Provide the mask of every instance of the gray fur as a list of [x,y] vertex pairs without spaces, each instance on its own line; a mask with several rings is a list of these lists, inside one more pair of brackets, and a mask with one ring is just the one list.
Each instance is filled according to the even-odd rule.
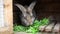
[[34,17],[35,13],[33,9],[36,3],[37,2],[32,2],[30,5],[25,7],[20,4],[15,4],[21,11],[22,12],[22,16],[20,16],[21,18],[22,23],[25,27],[26,26],[32,25],[35,19],[35,15]]

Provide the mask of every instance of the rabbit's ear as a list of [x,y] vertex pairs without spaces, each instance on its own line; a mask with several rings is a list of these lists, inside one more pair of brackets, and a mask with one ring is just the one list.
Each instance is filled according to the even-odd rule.
[[21,5],[22,4],[14,4],[22,11],[23,15],[26,11],[26,8]]
[[36,1],[32,2],[28,8],[28,10],[32,10],[34,7],[36,3]]

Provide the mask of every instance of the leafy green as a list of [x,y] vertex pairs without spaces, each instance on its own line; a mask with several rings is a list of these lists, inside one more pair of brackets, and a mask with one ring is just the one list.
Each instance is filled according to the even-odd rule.
[[42,26],[47,25],[49,23],[49,19],[45,18],[41,20],[35,20],[33,25],[31,25],[28,27],[27,27],[20,25],[15,25],[14,27],[14,31],[22,32],[20,31],[25,32],[26,32],[34,34],[38,32],[39,32],[39,27]]

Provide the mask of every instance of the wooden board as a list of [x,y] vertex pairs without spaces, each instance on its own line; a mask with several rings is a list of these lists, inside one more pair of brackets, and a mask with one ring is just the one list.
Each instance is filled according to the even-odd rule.
[[0,34],[12,34],[13,30],[13,13],[12,9],[13,11],[12,6],[12,0],[4,0],[4,6],[3,4],[4,8],[4,19],[5,23],[4,21],[5,25],[7,25],[7,27],[0,28],[1,30],[0,29]]
[[54,22],[50,24],[45,28],[46,33],[47,32],[51,32],[53,27],[54,27],[55,22],[54,24]]
[[47,25],[43,25],[45,26],[40,26],[39,29],[40,31],[44,31],[44,30]]
[[56,22],[57,23],[53,23],[46,25],[38,27],[40,28],[38,29],[42,32],[46,32],[55,33],[59,33],[60,31],[60,23]]
[[53,32],[59,32],[60,27],[59,29],[60,26],[60,23],[57,23],[53,29]]

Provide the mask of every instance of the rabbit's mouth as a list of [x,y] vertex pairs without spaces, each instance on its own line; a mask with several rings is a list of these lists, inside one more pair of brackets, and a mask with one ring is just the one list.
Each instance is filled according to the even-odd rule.
[[32,18],[28,21],[31,26],[34,22],[35,18]]

